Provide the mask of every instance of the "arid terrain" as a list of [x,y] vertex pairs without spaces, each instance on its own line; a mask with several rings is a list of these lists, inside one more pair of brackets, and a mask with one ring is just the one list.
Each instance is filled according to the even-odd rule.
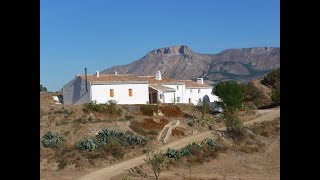
[[[51,93],[40,93],[41,100],[40,115],[40,167],[41,179],[154,179],[152,170],[144,162],[145,157],[144,153],[148,148],[165,150],[171,148],[179,149],[195,141],[199,142],[206,138],[211,138],[223,145],[224,150],[218,152],[216,157],[210,157],[200,161],[195,161],[189,169],[185,167],[186,158],[178,161],[169,163],[161,174],[159,179],[280,179],[280,107],[270,109],[252,110],[243,110],[238,113],[239,118],[243,121],[247,128],[248,136],[237,142],[224,135],[224,124],[220,114],[206,114],[204,120],[199,120],[200,112],[190,105],[181,105],[177,106],[161,105],[156,113],[146,115],[141,106],[119,106],[122,111],[122,115],[113,115],[96,112],[85,111],[83,106],[55,104]],[[75,148],[75,144],[82,139],[95,136],[103,128],[145,136],[149,139],[145,145],[135,145],[118,148],[120,155],[112,149],[104,150],[99,148],[93,151],[84,151]],[[65,139],[63,145],[56,148],[45,148],[41,143],[44,134],[49,131],[61,133]],[[180,124],[172,132],[168,141],[164,143],[158,142],[157,137],[161,135],[161,131],[169,122],[179,120]]]

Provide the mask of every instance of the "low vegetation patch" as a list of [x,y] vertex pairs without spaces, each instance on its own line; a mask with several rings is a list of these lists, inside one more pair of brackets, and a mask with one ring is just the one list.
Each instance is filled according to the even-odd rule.
[[195,142],[192,143],[188,145],[180,150],[176,150],[171,148],[168,148],[166,154],[165,154],[169,159],[174,160],[178,160],[182,158],[185,158],[189,163],[194,164],[202,163],[210,160],[210,158],[214,158],[217,156],[217,152],[221,149],[221,146],[216,143],[213,139],[208,138],[199,143]]
[[110,100],[105,104],[97,104],[96,101],[91,102],[87,103],[84,104],[83,111],[86,112],[94,112],[105,113],[111,115],[120,116],[122,112],[122,111],[117,104],[116,101]]
[[127,132],[120,132],[112,130],[104,129],[102,129],[95,138],[87,138],[76,143],[76,148],[80,150],[83,150],[92,151],[102,146],[110,146],[110,144],[114,144],[118,143],[122,146],[137,145],[144,145],[147,143],[147,139],[143,136],[137,135],[133,135]]
[[199,119],[195,117],[191,117],[190,119],[189,117],[187,124],[190,126],[194,126],[199,123],[200,123],[200,120]]
[[280,123],[279,118],[276,119],[272,121],[259,123],[251,127],[251,129],[255,134],[260,135],[266,137],[268,137],[273,134],[281,132],[280,131]]
[[239,151],[251,154],[252,153],[258,152],[258,151],[263,149],[266,145],[266,144],[262,142],[259,138],[257,138],[255,134],[246,134],[243,138],[237,141],[233,141],[236,143],[231,147],[232,150]]
[[143,128],[141,126],[142,123],[136,120],[132,120],[134,121],[131,121],[129,127],[136,133],[141,135],[145,135],[144,136],[148,134],[147,130],[146,130]]
[[45,133],[42,138],[43,138],[42,141],[43,146],[47,148],[56,148],[60,146],[63,142],[64,140],[64,136],[62,134],[54,132],[48,131],[50,132]]
[[244,104],[247,110],[248,109],[255,109],[260,108],[260,107],[265,105],[268,104],[268,100],[266,96],[263,94],[262,90],[258,89],[254,84],[253,82],[250,82],[247,84],[242,85],[242,87],[244,98]]
[[141,111],[142,115],[149,116],[153,116],[154,111],[155,112],[158,112],[159,107],[156,105],[141,105],[140,108],[140,113]]

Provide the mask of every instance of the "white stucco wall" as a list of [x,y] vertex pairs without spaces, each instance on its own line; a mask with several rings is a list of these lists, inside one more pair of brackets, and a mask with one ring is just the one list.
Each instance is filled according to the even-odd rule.
[[[162,85],[164,86],[175,89],[176,91],[175,93],[176,103],[182,103],[184,102],[185,86],[186,85]],[[171,99],[174,99],[174,92],[165,92],[165,96],[168,98],[165,98],[165,103],[173,103],[173,101],[171,102]],[[177,98],[180,97],[180,102],[177,102]],[[166,101],[169,100],[169,102]]]
[[162,102],[165,103],[174,103],[174,96],[175,92],[164,92],[163,94],[163,98]]
[[[91,85],[91,100],[94,101],[94,99],[98,103],[105,103],[109,100],[113,100],[117,101],[118,104],[146,104],[149,99],[148,84],[116,84],[112,85]],[[110,97],[110,89],[114,89],[114,97]],[[129,89],[132,89],[132,96],[129,96]]]
[[[201,88],[200,90],[200,94],[198,91],[200,89],[193,88],[186,88],[185,98],[184,101],[185,103],[189,103],[189,98],[191,98],[191,103],[194,103],[192,104],[197,105],[200,97],[201,99],[206,95],[208,95],[210,99],[211,100],[213,95],[211,94],[212,90],[212,88]],[[192,92],[189,91],[192,90]]]

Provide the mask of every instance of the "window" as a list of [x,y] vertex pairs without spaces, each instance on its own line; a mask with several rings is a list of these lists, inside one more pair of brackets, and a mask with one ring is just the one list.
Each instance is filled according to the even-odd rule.
[[114,97],[114,89],[110,89],[110,97]]
[[177,102],[180,102],[180,97],[177,97]]
[[199,94],[201,92],[199,88],[198,91]]
[[192,89],[190,89],[190,93],[192,93]]
[[163,94],[160,94],[160,99],[164,98],[163,97]]
[[131,98],[132,94],[132,89],[129,89],[129,95]]
[[179,88],[179,86],[177,86],[177,91]]

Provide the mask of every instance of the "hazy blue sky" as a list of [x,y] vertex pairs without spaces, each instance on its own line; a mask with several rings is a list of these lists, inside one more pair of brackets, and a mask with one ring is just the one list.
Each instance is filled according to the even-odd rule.
[[40,69],[41,83],[51,91],[59,91],[64,84],[74,78],[75,74],[84,74],[84,67],[87,67],[90,74],[117,65],[127,64],[142,57],[153,49],[181,44],[188,45],[193,51],[201,53],[217,53],[227,48],[261,47],[265,46],[280,47],[280,0],[269,0],[265,1],[257,0],[112,0],[40,0]]

